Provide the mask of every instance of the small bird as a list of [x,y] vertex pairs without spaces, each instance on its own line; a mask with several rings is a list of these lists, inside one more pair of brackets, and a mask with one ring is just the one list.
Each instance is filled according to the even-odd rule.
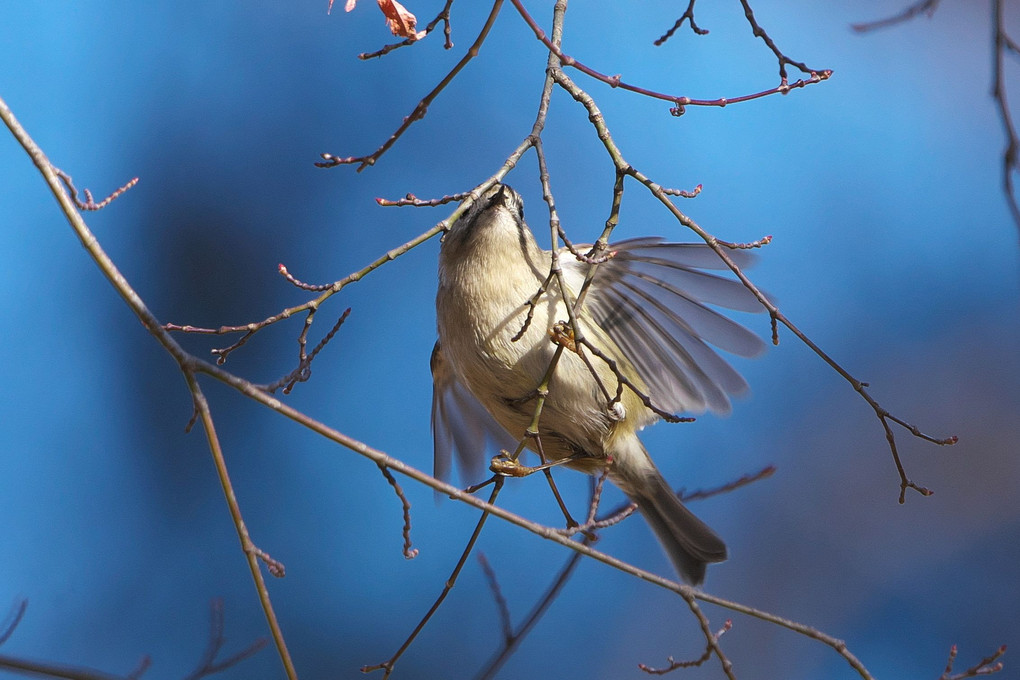
[[[495,184],[452,225],[441,246],[436,306],[438,335],[431,363],[434,382],[432,413],[436,477],[448,478],[454,456],[465,471],[479,471],[489,444],[513,452],[535,416],[539,388],[559,345],[565,345],[550,381],[538,424],[538,436],[526,438],[526,445],[544,458],[594,475],[608,469],[609,478],[639,507],[681,577],[695,586],[703,582],[707,564],[727,559],[725,542],[681,503],[640,442],[637,432],[660,418],[635,390],[645,395],[660,412],[729,412],[729,396],[746,392],[747,383],[709,344],[745,358],[762,353],[765,344],[755,334],[706,305],[754,313],[763,309],[755,297],[738,281],[702,271],[726,266],[705,244],[668,243],[657,237],[632,239],[610,245],[611,257],[597,266],[580,310],[575,310],[577,330],[584,341],[575,347],[566,304],[573,306],[592,265],[561,249],[560,259],[568,300],[554,277],[550,279],[552,252],[540,248],[525,221],[522,197],[507,185]],[[729,254],[738,265],[747,265],[753,258],[741,250]],[[617,400],[620,378],[625,383]]]

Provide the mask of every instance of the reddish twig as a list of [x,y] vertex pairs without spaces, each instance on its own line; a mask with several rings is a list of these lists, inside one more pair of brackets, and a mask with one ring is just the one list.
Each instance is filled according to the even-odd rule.
[[756,249],[770,244],[773,239],[773,235],[767,235],[754,241],[742,243],[736,243],[720,240],[716,241],[722,246],[731,249]]
[[592,540],[596,539],[595,531],[613,526],[621,522],[633,514],[638,508],[637,504],[632,502],[625,503],[601,519],[597,517],[597,511],[601,502],[601,496],[608,473],[608,466],[599,477],[594,487],[590,503],[588,516],[584,524],[557,530],[561,535],[570,536],[580,533]]
[[137,177],[133,178],[98,203],[94,201],[93,196],[89,189],[85,188],[82,192],[85,198],[83,202],[79,197],[79,193],[73,182],[71,177],[66,173],[55,166],[51,166],[53,171],[60,179],[70,192],[72,201],[80,210],[89,211],[97,211],[107,206],[114,200],[137,184],[140,179]]
[[391,200],[380,198],[375,199],[378,205],[385,207],[399,206],[430,207],[434,207],[452,202],[461,201],[468,197],[469,192],[461,192],[450,195],[446,195],[437,199],[420,199],[410,192],[403,199]]
[[257,329],[253,329],[247,331],[236,343],[224,348],[215,348],[209,351],[217,357],[217,364],[222,365],[225,363],[229,354],[243,346],[255,333]]
[[267,552],[256,546],[252,545],[251,550],[254,556],[265,564],[270,574],[276,578],[284,578],[286,574],[286,569],[283,563],[271,557]]
[[396,49],[413,44],[418,42],[433,31],[440,21],[444,21],[444,35],[445,37],[444,48],[448,50],[452,48],[450,18],[450,10],[453,0],[447,0],[444,7],[436,17],[430,22],[426,26],[423,32],[425,34],[421,37],[408,38],[401,42],[387,45],[379,50],[369,53],[362,53],[358,55],[358,59],[365,60],[373,58],[380,57]]
[[347,308],[342,314],[331,329],[313,349],[311,353],[306,354],[307,333],[314,319],[315,311],[311,309],[306,317],[304,325],[298,339],[299,349],[299,359],[298,366],[288,374],[275,382],[262,388],[266,391],[272,393],[282,387],[284,394],[289,394],[298,382],[306,382],[311,376],[311,363],[323,348],[332,340],[351,312],[351,308]]
[[703,189],[703,184],[699,184],[692,190],[684,190],[672,188],[668,188],[660,187],[664,194],[676,196],[684,198],[694,198],[700,194]]
[[[713,488],[688,492],[681,489],[676,491],[676,495],[684,502],[696,501],[731,492],[742,487],[769,477],[775,472],[776,467],[769,465],[754,473],[748,473],[735,480]],[[612,526],[624,520],[636,511],[638,507],[635,503],[625,502],[600,519],[590,517],[585,524],[571,530],[559,530],[562,535],[569,535],[579,532],[587,532]],[[603,483],[600,478],[599,484]],[[593,501],[596,505],[598,501]]]
[[[510,0],[540,41],[557,57],[561,65],[574,68],[614,88],[620,88],[645,96],[670,102],[675,105],[669,110],[674,116],[683,115],[686,106],[715,106],[720,107],[752,100],[775,94],[787,94],[792,90],[797,89],[826,80],[833,74],[831,69],[812,70],[803,64],[788,58],[780,52],[771,39],[755,22],[751,11],[745,0],[741,0],[745,7],[745,12],[755,31],[755,35],[762,38],[779,58],[781,81],[778,86],[755,93],[729,98],[720,98],[712,100],[699,99],[654,91],[625,82],[620,75],[609,76],[593,69],[564,53],[554,44],[522,5],[520,0]],[[810,76],[806,79],[800,79],[792,83],[788,82],[785,68],[786,64],[793,65]]]
[[412,543],[410,535],[411,527],[411,518],[410,513],[411,505],[402,488],[390,471],[384,464],[379,463],[378,467],[398,497],[402,504],[403,514],[403,526],[402,530],[403,542],[403,554],[406,559],[413,559],[419,554],[419,550],[412,547]]
[[281,264],[278,265],[278,272],[293,285],[303,290],[315,292],[320,292],[330,289],[333,285],[332,283],[328,284],[310,284],[300,281],[291,275],[285,265]]
[[561,224],[557,223],[556,228],[559,235],[568,251],[579,261],[589,264],[601,264],[613,258],[617,253],[613,251],[606,251],[602,253],[598,253],[599,244],[590,246],[588,253],[582,253],[579,248],[571,242]]
[[958,674],[952,674],[953,667],[958,651],[955,643],[950,650],[946,667],[944,673],[940,676],[939,680],[963,680],[983,675],[989,675],[997,673],[1003,670],[1003,664],[999,659],[1005,654],[1007,647],[1003,645],[993,653],[979,661],[978,663],[966,670]]

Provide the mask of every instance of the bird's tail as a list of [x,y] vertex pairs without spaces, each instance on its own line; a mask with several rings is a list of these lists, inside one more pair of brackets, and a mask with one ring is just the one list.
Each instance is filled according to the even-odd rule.
[[[616,483],[638,506],[679,574],[684,580],[693,585],[698,585],[703,582],[707,564],[724,561],[727,557],[726,545],[716,533],[684,506],[641,447],[648,465],[618,465],[613,476]],[[632,440],[641,446],[637,438],[633,436]]]

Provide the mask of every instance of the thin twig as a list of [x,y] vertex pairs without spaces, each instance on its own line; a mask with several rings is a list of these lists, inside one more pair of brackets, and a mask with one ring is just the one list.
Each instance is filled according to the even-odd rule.
[[444,7],[436,17],[430,22],[426,26],[421,37],[408,38],[398,43],[386,45],[379,50],[369,53],[362,53],[358,55],[359,59],[366,60],[382,56],[398,48],[417,43],[433,31],[440,21],[444,21],[444,33],[445,37],[444,48],[448,50],[452,48],[450,20],[450,10],[453,0],[447,0]]
[[380,463],[378,466],[387,481],[391,486],[401,502],[403,511],[403,526],[402,530],[403,542],[403,554],[406,559],[413,559],[419,554],[419,550],[412,547],[412,543],[410,534],[411,528],[411,518],[410,513],[411,505],[402,488],[387,467]]
[[357,173],[372,165],[399,139],[414,122],[423,118],[432,102],[470,61],[476,56],[489,33],[501,8],[503,0],[495,0],[489,15],[478,36],[467,52],[442,81],[425,96],[397,129],[377,150],[367,156],[353,157],[340,157],[327,153],[321,153],[322,161],[314,163],[316,167],[329,168],[347,164],[358,164]]
[[678,196],[684,198],[695,198],[703,191],[703,184],[699,184],[692,190],[686,190],[660,187],[664,194],[669,195]]
[[694,14],[694,7],[697,0],[689,0],[688,6],[684,13],[677,19],[673,26],[669,29],[661,37],[654,41],[653,45],[660,46],[673,36],[678,29],[682,26],[685,21],[688,21],[691,29],[696,35],[706,35],[710,30],[701,28],[696,24]]
[[993,0],[994,59],[993,64],[993,98],[997,106],[1006,137],[1006,145],[1002,157],[1002,174],[1003,190],[1015,225],[1020,230],[1020,209],[1014,187],[1014,176],[1020,169],[1020,138],[1017,133],[1007,99],[1003,63],[1007,51],[1017,52],[1016,45],[1005,31],[1003,16],[1003,0]]
[[469,192],[463,192],[450,195],[446,195],[437,199],[420,199],[412,193],[408,193],[404,198],[395,200],[389,200],[382,198],[375,198],[377,204],[384,207],[403,206],[426,207],[434,207],[448,203],[463,200],[467,197]]
[[309,284],[301,281],[292,276],[284,264],[280,263],[278,266],[279,273],[295,286],[303,290],[317,292],[325,291],[331,288],[333,284]]
[[1003,670],[1003,664],[999,659],[1005,654],[1007,647],[1004,645],[990,655],[984,658],[968,669],[958,674],[951,674],[958,651],[955,643],[950,650],[944,673],[940,676],[939,680],[963,680],[984,675],[989,675],[997,673]]
[[914,436],[942,446],[955,444],[958,439],[954,436],[939,438],[923,433],[919,428],[893,415],[878,403],[870,394],[867,384],[857,379],[824,351],[786,317],[779,310],[771,300],[751,281],[729,256],[727,247],[715,237],[706,231],[679,209],[661,187],[627,162],[613,140],[601,112],[591,97],[583,90],[561,69],[553,68],[549,70],[558,83],[589,112],[589,119],[619,172],[634,178],[648,189],[671,213],[682,224],[704,240],[769,313],[773,324],[774,341],[778,341],[778,324],[782,324],[853,387],[874,411],[886,434],[887,441],[900,479],[899,503],[905,502],[906,489],[912,489],[923,495],[931,495],[931,491],[909,479],[901,460],[894,432],[890,426],[890,421],[905,428]]
[[618,385],[617,394],[610,403],[617,404],[622,396],[622,390],[624,386],[637,396],[647,408],[667,422],[674,423],[693,423],[696,419],[692,417],[682,417],[659,408],[653,403],[649,395],[642,391],[628,378],[622,373],[617,362],[607,355],[585,338],[574,338],[578,345],[582,345],[603,361],[615,375]]
[[[361,668],[362,672],[366,673],[378,670],[384,670],[383,680],[387,679],[392,673],[396,663],[413,642],[439,608],[454,586],[459,575],[475,545],[488,518],[492,512],[484,509],[455,567],[445,583],[444,587],[432,605],[403,643],[390,658],[380,664],[366,665]],[[498,506],[491,505],[498,496],[503,485],[504,478],[500,477],[495,480],[495,485],[490,495],[489,500],[485,505],[494,508]]]
[[[516,652],[520,645],[534,627],[543,617],[569,580],[580,561],[581,553],[574,553],[566,562],[556,577],[536,603],[520,626],[514,630],[509,638],[504,637],[504,643],[482,669],[475,675],[475,680],[491,680],[509,658]],[[584,545],[589,545],[594,539],[586,535],[580,542]]]
[[290,394],[297,382],[306,382],[311,376],[311,364],[316,357],[334,337],[344,323],[352,310],[349,306],[342,314],[334,325],[309,354],[305,353],[307,338],[307,333],[314,317],[314,311],[310,311],[298,339],[299,349],[299,356],[298,365],[295,369],[272,384],[264,386],[265,391],[272,393],[282,386],[284,394]]
[[[692,660],[678,661],[672,656],[667,657],[667,666],[660,668],[651,667],[645,664],[639,664],[639,669],[650,675],[665,675],[679,669],[697,667],[702,665],[711,658],[713,651],[712,643],[706,643],[705,649],[701,656]],[[727,618],[723,627],[712,636],[713,641],[717,643],[719,638],[732,627],[732,621]]]
[[776,470],[775,466],[769,465],[754,473],[746,474],[737,479],[717,487],[703,490],[698,490],[691,492],[687,492],[681,490],[676,494],[685,502],[696,500],[701,500],[718,495],[731,492],[739,488],[772,476]]
[[79,198],[79,193],[70,176],[58,168],[53,165],[53,171],[61,180],[71,193],[71,199],[80,210],[89,211],[97,211],[107,206],[114,200],[137,184],[140,178],[135,177],[119,188],[114,191],[100,202],[95,202],[92,193],[87,188],[82,191],[85,198],[84,201]]
[[2,645],[8,640],[24,617],[28,603],[27,599],[21,599],[14,604],[6,622],[0,628],[0,645]]
[[502,592],[494,570],[483,553],[479,551],[477,558],[485,576],[497,606],[498,611],[505,644],[511,644],[514,634],[508,603]]
[[736,243],[720,240],[718,240],[719,245],[731,249],[739,250],[760,248],[770,244],[773,239],[773,235],[768,235],[751,242]]
[[194,671],[186,676],[184,680],[196,680],[213,675],[233,666],[261,650],[267,643],[267,639],[259,639],[243,650],[219,661],[215,660],[219,654],[225,641],[223,634],[224,628],[224,622],[223,601],[218,598],[212,601],[210,608],[210,631],[208,644]]
[[[672,114],[678,116],[683,114],[686,106],[709,106],[722,107],[732,104],[745,102],[776,94],[786,94],[793,90],[826,80],[833,74],[831,69],[812,70],[800,62],[796,62],[782,55],[768,36],[754,22],[752,12],[748,18],[757,29],[755,35],[763,38],[768,46],[776,53],[780,64],[781,83],[777,86],[755,93],[728,98],[724,97],[712,100],[696,99],[690,97],[664,93],[640,87],[623,81],[620,75],[609,76],[593,69],[560,51],[559,47],[552,42],[523,6],[520,0],[510,0],[516,9],[538,38],[559,60],[562,66],[572,67],[612,87],[627,90],[645,96],[670,102],[675,105],[670,109]],[[808,78],[789,83],[786,75],[785,64],[793,65],[809,74]]]
[[749,0],[740,0],[745,13],[745,17],[750,24],[754,36],[760,38],[773,53],[779,62],[779,73],[781,80],[781,87],[787,84],[788,80],[786,65],[794,66],[803,73],[811,76],[812,78],[821,73],[825,73],[824,79],[828,78],[832,72],[828,69],[821,71],[811,68],[802,62],[798,62],[786,56],[778,47],[774,41],[757,21]]
[[[1014,225],[1020,231],[1020,206],[1015,189],[1014,177],[1020,170],[1020,138],[1017,133],[1007,98],[1003,62],[1007,53],[1020,54],[1019,46],[1006,31],[1003,20],[1003,0],[992,0],[993,50],[992,94],[1006,137],[1006,144],[1003,151],[1001,164],[1002,188]],[[863,33],[903,23],[925,13],[930,18],[939,7],[939,0],[918,0],[899,13],[880,20],[852,24],[851,29]]]
[[862,33],[871,31],[905,22],[923,13],[931,17],[937,9],[940,0],[919,0],[906,8],[901,12],[886,18],[868,22],[864,22],[853,24],[850,27],[855,31]]

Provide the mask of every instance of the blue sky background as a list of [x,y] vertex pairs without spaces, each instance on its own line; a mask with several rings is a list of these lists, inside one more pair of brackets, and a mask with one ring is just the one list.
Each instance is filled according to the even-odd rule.
[[[729,418],[651,428],[643,438],[669,479],[691,488],[713,486],[774,463],[774,478],[694,507],[731,545],[731,560],[710,570],[707,590],[806,623],[843,639],[878,678],[931,678],[941,672],[950,644],[960,645],[960,670],[1005,642],[1020,650],[1020,529],[1018,239],[999,187],[1003,134],[990,95],[990,6],[946,1],[934,17],[860,37],[847,24],[894,13],[901,3],[868,1],[849,3],[757,2],[757,17],[790,57],[836,71],[831,81],[779,97],[671,118],[663,104],[576,77],[597,100],[627,160],[661,184],[705,190],[682,207],[711,233],[735,242],[775,235],[752,274],[794,322],[859,378],[870,381],[880,403],[929,432],[961,437],[956,448],[940,449],[896,431],[909,473],[937,494],[897,505],[897,480],[880,425],[848,386],[788,333],[761,360],[736,362],[753,388]],[[307,299],[275,274],[279,261],[307,281],[334,281],[427,229],[450,210],[378,208],[373,197],[436,196],[468,189],[492,173],[531,128],[546,57],[509,4],[479,56],[375,168],[316,170],[318,152],[358,155],[373,151],[470,45],[486,11],[485,3],[454,4],[454,50],[443,52],[440,35],[366,64],[354,56],[392,41],[373,2],[327,17],[324,3],[8,3],[0,30],[0,94],[55,163],[99,195],[138,175],[138,187],[87,222],[159,319],[205,326],[246,323]],[[9,135],[0,135],[0,308],[5,385],[0,400],[0,606],[28,597],[28,615],[1,652],[127,673],[144,653],[154,658],[146,678],[183,678],[206,645],[209,599],[224,598],[228,651],[267,632],[201,433],[183,434],[191,402],[175,365],[144,331],[86,257],[31,164]],[[253,539],[289,569],[269,588],[302,678],[360,678],[359,666],[387,659],[438,593],[477,516],[408,482],[418,559],[402,558],[399,504],[375,465],[205,381],[235,484]],[[347,305],[352,316],[288,403],[419,468],[431,469],[429,354],[433,343],[437,242],[430,242],[347,289],[319,314],[316,338]],[[651,87],[701,98],[730,97],[776,85],[775,59],[750,33],[737,3],[706,3],[696,15],[708,37],[682,30],[664,48],[651,46],[687,3],[599,3],[576,0],[569,11],[565,50],[596,68]],[[554,607],[500,677],[642,677],[635,665],[700,655],[700,634],[680,601],[599,564],[584,562]],[[499,618],[479,567],[473,560],[438,616],[404,658],[394,678],[471,677],[500,642]],[[557,92],[545,136],[561,218],[576,241],[594,238],[608,213],[614,173],[580,106]],[[771,626],[736,616],[723,642],[741,678],[854,678],[832,650]],[[559,547],[493,521],[480,542],[519,621],[567,557]],[[261,333],[226,364],[241,376],[268,382],[293,368],[299,320]],[[599,548],[667,576],[671,569],[645,525],[634,519],[604,534]],[[630,184],[616,237],[657,235],[690,240],[659,206]],[[500,502],[542,521],[557,522],[556,508],[539,480],[509,483]],[[533,154],[510,177],[540,238],[546,233]],[[277,658],[268,649],[222,678],[282,678]],[[558,478],[581,515],[587,480],[567,472]],[[425,23],[442,2],[407,2]],[[195,353],[230,343],[183,338]],[[528,2],[536,18],[548,22],[548,3]],[[717,664],[684,677],[721,677]],[[765,338],[768,320],[744,318]],[[730,614],[707,607],[714,626]]]

